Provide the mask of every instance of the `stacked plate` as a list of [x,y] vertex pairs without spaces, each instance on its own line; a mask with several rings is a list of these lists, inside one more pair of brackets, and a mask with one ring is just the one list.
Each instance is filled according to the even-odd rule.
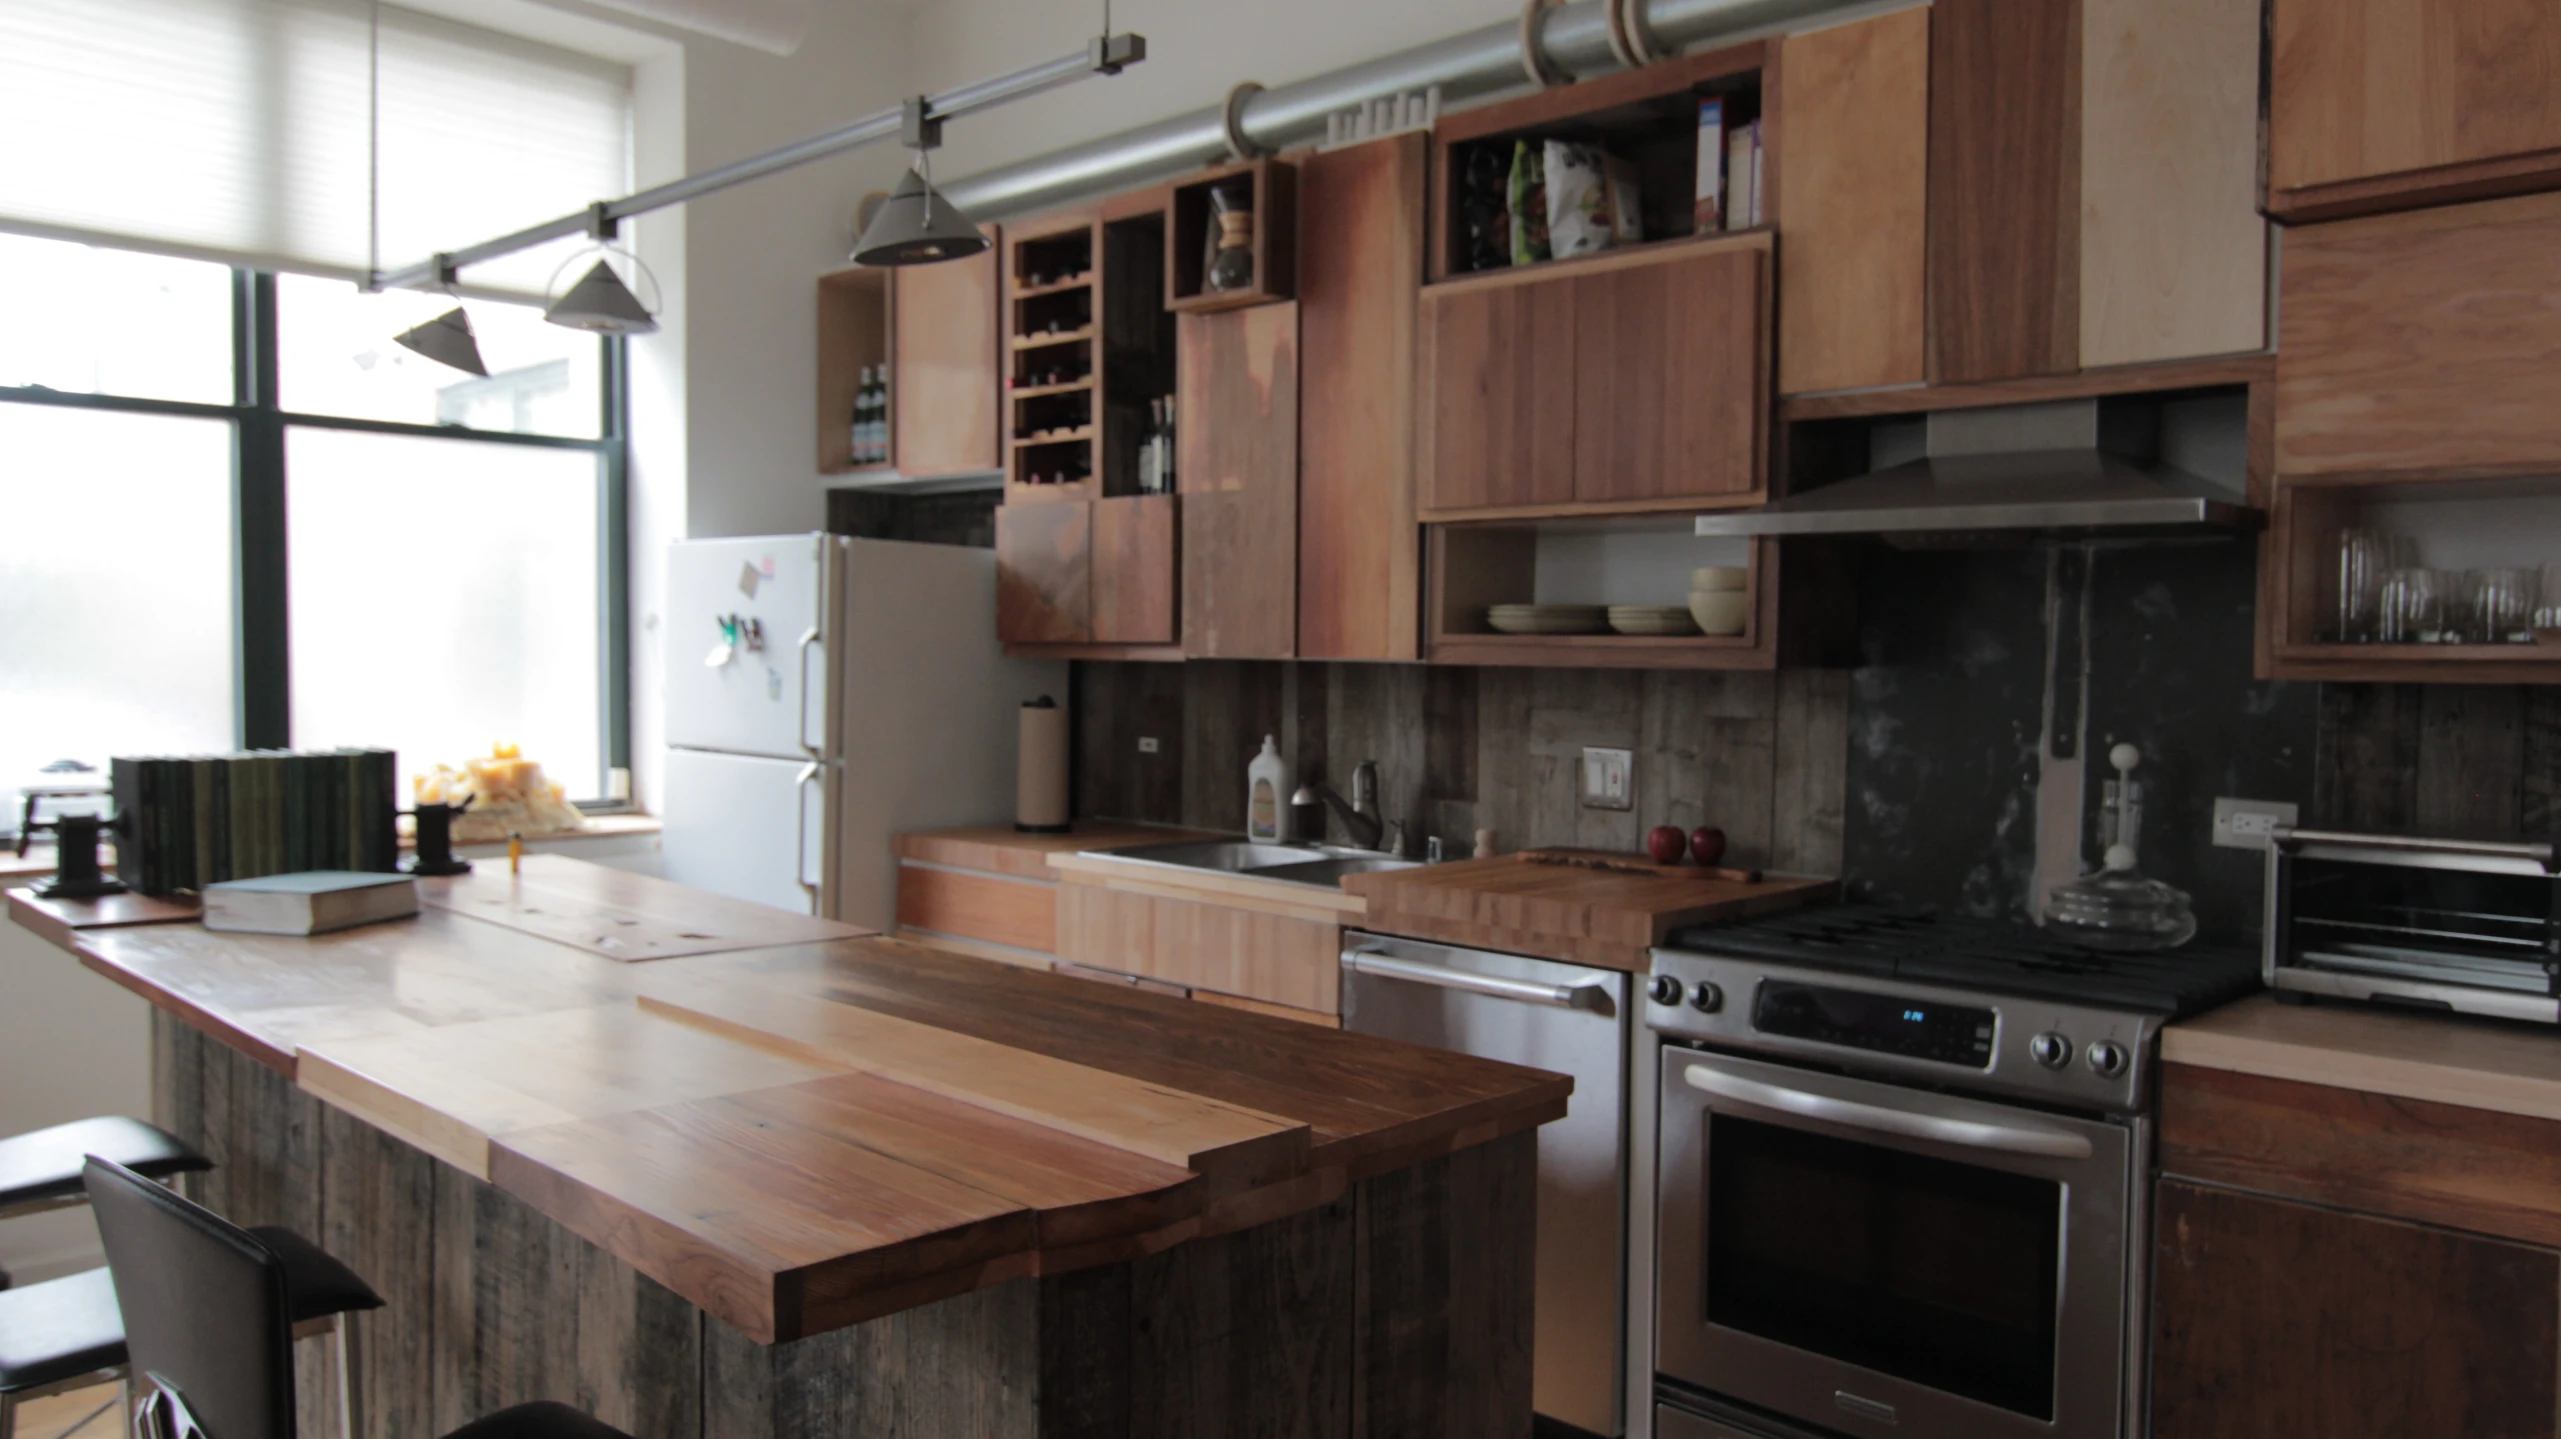
[[1608,629],[1610,613],[1607,607],[1594,605],[1513,604],[1489,606],[1486,617],[1488,626],[1499,633],[1521,635],[1568,635],[1604,633]]
[[1620,634],[1634,636],[1677,636],[1698,634],[1699,628],[1687,606],[1611,606],[1607,611],[1607,620],[1611,628]]

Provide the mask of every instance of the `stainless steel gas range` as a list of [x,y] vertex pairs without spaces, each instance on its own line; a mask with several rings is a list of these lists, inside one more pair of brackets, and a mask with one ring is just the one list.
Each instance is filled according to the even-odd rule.
[[2148,1105],[2161,1025],[2257,987],[2255,953],[2199,947],[2163,955],[2099,955],[2027,928],[1875,906],[1840,906],[1682,933],[1654,953],[1644,1015],[1655,1042],[1652,1312],[1630,1317],[1652,1329],[1654,1432],[1664,1439],[1840,1434],[1918,1439],[2121,1439],[2141,1433],[2141,1322],[2152,1148]]

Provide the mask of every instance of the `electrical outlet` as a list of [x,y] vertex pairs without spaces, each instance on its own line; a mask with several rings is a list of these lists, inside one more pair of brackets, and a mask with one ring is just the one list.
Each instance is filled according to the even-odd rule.
[[1582,751],[1581,803],[1584,807],[1620,810],[1632,810],[1632,751],[1622,749],[1585,747]]
[[2223,797],[2215,801],[2212,825],[2212,839],[2215,846],[2265,851],[2270,845],[2273,832],[2278,826],[2293,826],[2298,820],[2299,808],[2293,803],[2248,800]]
[[1150,736],[1143,736],[1138,739],[1137,744],[1139,753],[1151,755],[1160,753],[1160,742],[1158,738]]

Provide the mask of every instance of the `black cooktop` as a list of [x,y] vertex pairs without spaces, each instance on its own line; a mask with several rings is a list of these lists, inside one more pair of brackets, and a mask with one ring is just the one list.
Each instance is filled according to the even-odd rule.
[[2259,952],[2238,946],[2198,944],[2155,954],[2119,954],[2086,949],[2026,924],[1950,915],[1926,908],[1865,904],[1821,906],[1754,920],[1693,926],[1671,934],[1665,946],[1730,957],[1761,958],[1806,968],[1877,977],[1897,977],[2005,996],[2110,1006],[2177,1017],[2208,1009],[2261,987]]

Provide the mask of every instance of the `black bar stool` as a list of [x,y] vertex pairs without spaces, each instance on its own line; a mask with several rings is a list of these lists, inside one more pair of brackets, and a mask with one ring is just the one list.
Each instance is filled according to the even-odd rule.
[[[123,1384],[125,1356],[122,1329],[108,1272],[103,1268],[20,1289],[0,1280],[0,1439],[14,1439],[17,1410],[27,1400],[111,1381]],[[88,1154],[102,1154],[149,1178],[161,1180],[212,1168],[211,1161],[169,1133],[137,1119],[112,1116],[79,1120],[0,1140],[0,1220],[86,1204],[82,1169]]]
[[180,1174],[212,1169],[213,1162],[165,1131],[137,1119],[110,1116],[80,1120],[0,1140],[0,1219],[87,1203],[81,1172],[87,1155],[99,1155],[154,1180],[166,1181]]
[[[150,1435],[181,1439],[200,1432],[226,1439],[294,1439],[294,1379],[291,1350],[296,1311],[286,1259],[270,1242],[110,1161],[92,1159],[85,1168],[85,1182],[106,1249],[133,1369],[153,1390],[143,1407]],[[454,1432],[446,1439],[630,1439],[619,1431],[565,1405],[535,1402],[488,1415]]]

